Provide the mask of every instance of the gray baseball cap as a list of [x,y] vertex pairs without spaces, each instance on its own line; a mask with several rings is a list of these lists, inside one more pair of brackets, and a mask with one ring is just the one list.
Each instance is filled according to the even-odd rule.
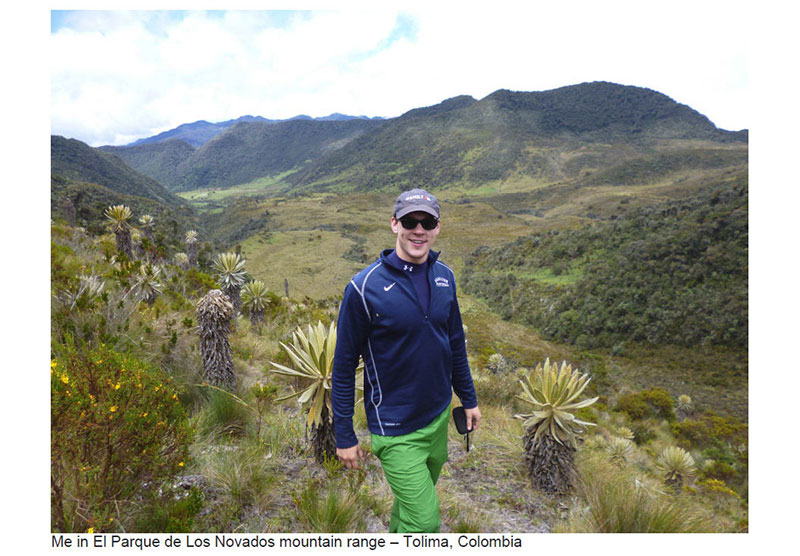
[[394,207],[394,215],[397,220],[410,213],[419,211],[427,213],[439,220],[440,214],[440,209],[438,201],[435,196],[422,189],[412,189],[412,190],[404,192],[398,197]]

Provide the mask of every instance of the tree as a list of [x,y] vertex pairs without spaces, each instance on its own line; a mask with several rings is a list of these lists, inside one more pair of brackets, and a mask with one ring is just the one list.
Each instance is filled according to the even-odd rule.
[[549,493],[564,493],[573,487],[575,476],[574,455],[577,449],[577,438],[585,426],[595,425],[578,419],[570,412],[587,407],[597,401],[597,397],[578,401],[590,380],[589,376],[573,369],[564,361],[559,369],[555,361],[551,364],[548,357],[544,365],[540,364],[528,375],[521,380],[522,394],[516,397],[534,407],[533,413],[514,416],[523,419],[526,430],[524,437],[525,456],[531,480],[534,487]]
[[217,256],[214,262],[214,269],[216,270],[218,278],[222,286],[222,291],[229,296],[233,304],[235,317],[241,309],[241,303],[240,290],[246,279],[246,273],[244,269],[245,260],[238,254],[234,253],[222,253]]
[[200,338],[200,347],[205,379],[211,384],[225,389],[232,390],[235,384],[235,379],[230,345],[229,341],[230,325],[234,310],[230,299],[218,289],[210,290],[198,303],[196,313]]
[[271,301],[268,289],[262,281],[256,280],[249,282],[243,286],[241,293],[242,307],[249,313],[252,324],[256,325],[263,321],[264,314]]
[[271,361],[272,372],[282,375],[299,378],[308,384],[305,388],[276,400],[280,401],[297,397],[299,402],[306,412],[306,427],[311,433],[311,442],[315,456],[318,462],[322,463],[326,457],[335,457],[336,449],[331,390],[332,366],[337,334],[336,325],[333,321],[327,329],[320,320],[315,327],[308,325],[306,334],[300,326],[292,334],[291,345],[280,343],[291,359],[293,367],[288,367]]
[[132,248],[131,231],[129,221],[132,216],[131,210],[127,207],[123,205],[114,205],[105,210],[105,215],[109,222],[110,228],[115,233],[116,239],[116,245],[118,253],[125,253],[130,260],[132,257]]

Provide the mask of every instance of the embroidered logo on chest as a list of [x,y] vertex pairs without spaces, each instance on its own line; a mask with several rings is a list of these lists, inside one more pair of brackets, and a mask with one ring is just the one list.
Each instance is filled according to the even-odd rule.
[[437,277],[436,279],[435,277],[435,282],[436,286],[441,287],[450,287],[450,285],[448,279],[441,277]]

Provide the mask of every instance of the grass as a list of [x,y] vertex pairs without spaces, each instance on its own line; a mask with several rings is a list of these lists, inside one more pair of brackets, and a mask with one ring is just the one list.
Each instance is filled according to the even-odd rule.
[[300,521],[303,525],[303,530],[312,533],[340,533],[363,530],[366,516],[370,509],[369,495],[363,487],[366,474],[362,471],[340,476],[327,481],[311,481],[294,500]]
[[213,495],[213,504],[216,510],[207,521],[206,527],[211,530],[230,532],[237,532],[238,525],[244,513],[250,511],[266,511],[274,499],[274,487],[281,479],[275,467],[257,443],[242,443],[238,445],[209,445],[199,459],[200,471],[206,482],[208,489]]
[[232,197],[254,195],[262,195],[271,193],[280,188],[283,184],[282,179],[293,172],[291,171],[273,176],[266,176],[245,184],[241,184],[226,188],[206,188],[176,193],[179,196],[193,203],[202,206],[209,202],[225,200]]
[[586,506],[573,508],[573,515],[561,532],[622,533],[690,533],[713,532],[713,524],[706,513],[682,498],[665,493],[663,486],[652,483],[646,479],[640,479],[616,466],[595,458],[583,460],[580,471],[582,477],[578,490]]

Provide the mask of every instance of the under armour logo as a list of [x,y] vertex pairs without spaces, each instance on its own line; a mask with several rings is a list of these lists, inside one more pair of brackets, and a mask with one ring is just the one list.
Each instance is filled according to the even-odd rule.
[[403,270],[410,272],[413,272],[413,266],[405,265],[404,266]]

